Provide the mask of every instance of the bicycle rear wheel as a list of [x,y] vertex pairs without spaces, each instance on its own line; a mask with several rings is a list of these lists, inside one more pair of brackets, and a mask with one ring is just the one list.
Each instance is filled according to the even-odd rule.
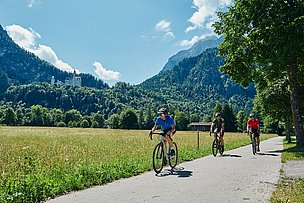
[[256,145],[256,138],[257,137],[253,136],[252,143],[252,147],[253,155],[255,155],[257,150]]
[[213,143],[212,144],[212,153],[214,156],[214,158],[217,154],[218,148],[218,139],[214,139]]
[[171,168],[173,168],[177,165],[178,159],[178,150],[177,145],[174,141],[173,144],[173,148],[175,152],[175,153],[173,156],[172,153],[169,157],[169,164]]
[[164,163],[163,164],[164,160],[164,156],[163,147],[162,143],[160,143],[156,145],[153,152],[153,168],[154,170],[157,174],[160,173],[163,167]]

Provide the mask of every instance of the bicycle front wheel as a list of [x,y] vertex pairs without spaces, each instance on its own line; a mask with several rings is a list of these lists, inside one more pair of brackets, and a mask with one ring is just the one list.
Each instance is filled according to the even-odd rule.
[[173,168],[177,165],[178,159],[178,150],[177,145],[174,141],[173,143],[173,147],[172,149],[174,150],[174,154],[170,154],[169,159],[169,164],[171,168]]
[[212,153],[214,156],[215,157],[216,157],[218,149],[218,139],[214,139],[213,143],[212,144]]
[[252,147],[253,155],[257,154],[256,153],[257,148],[256,147],[256,139],[257,138],[253,137],[252,142]]
[[162,169],[164,164],[163,161],[164,163],[164,158],[165,158],[164,156],[163,147],[162,143],[160,143],[156,145],[153,152],[153,168],[154,170],[157,174],[161,172]]

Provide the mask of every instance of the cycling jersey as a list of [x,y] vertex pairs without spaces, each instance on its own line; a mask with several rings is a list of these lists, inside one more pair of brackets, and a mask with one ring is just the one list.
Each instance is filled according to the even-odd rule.
[[157,119],[155,123],[156,126],[161,126],[164,131],[172,128],[172,123],[175,126],[176,125],[172,117],[168,115],[167,114],[165,120],[162,120],[159,116]]
[[222,127],[223,122],[224,124],[224,119],[222,118],[219,119],[221,120],[215,119],[213,121],[214,125],[214,129],[218,129],[216,130],[220,131]]
[[255,130],[259,129],[259,120],[256,118],[252,119],[249,119],[247,123],[249,127],[250,128]]

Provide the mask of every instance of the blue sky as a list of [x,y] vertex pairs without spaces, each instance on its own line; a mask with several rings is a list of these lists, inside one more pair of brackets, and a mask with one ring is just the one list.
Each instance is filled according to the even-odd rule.
[[111,85],[118,81],[122,81],[134,84],[138,84],[158,73],[170,57],[179,51],[190,47],[199,40],[214,34],[211,25],[216,19],[215,12],[226,8],[233,0],[119,0],[87,0],[83,1],[67,0],[0,0],[0,22],[17,44],[64,70],[71,71],[75,69],[80,72],[90,73]]

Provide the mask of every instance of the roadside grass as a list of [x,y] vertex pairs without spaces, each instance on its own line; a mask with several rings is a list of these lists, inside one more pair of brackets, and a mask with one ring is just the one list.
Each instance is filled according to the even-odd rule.
[[296,146],[296,141],[295,137],[292,137],[292,142],[288,144],[286,140],[284,142],[284,150],[282,154],[282,163],[286,163],[286,161],[291,160],[304,160],[304,148],[300,149],[299,150]]
[[[137,175],[146,171],[152,170],[152,151],[157,142],[156,136],[151,142],[148,137],[148,131],[138,130],[119,130],[97,129],[63,128],[25,127],[0,127],[0,202],[39,202],[75,190],[81,190],[96,185],[104,184],[119,179]],[[174,136],[174,141],[178,144],[179,152],[179,161],[183,162],[211,154],[211,145],[213,138],[206,132],[200,132],[200,147],[198,151],[197,146],[197,132],[191,131],[179,131]],[[225,133],[225,150],[232,149],[249,144],[248,138],[246,134],[238,133]],[[275,136],[263,134],[262,138],[267,139]]]
[[[272,203],[284,203],[288,202],[295,203],[303,203],[304,201],[304,179],[302,178],[298,179],[294,179],[289,177],[283,176],[281,180],[279,182],[276,189],[272,195],[271,200]],[[304,148],[300,149],[297,148],[295,139],[293,136],[292,141],[293,142],[288,144],[286,140],[284,140],[284,149],[282,155],[282,163],[285,163],[290,160],[304,160]],[[283,169],[281,169],[282,175],[283,173]]]

